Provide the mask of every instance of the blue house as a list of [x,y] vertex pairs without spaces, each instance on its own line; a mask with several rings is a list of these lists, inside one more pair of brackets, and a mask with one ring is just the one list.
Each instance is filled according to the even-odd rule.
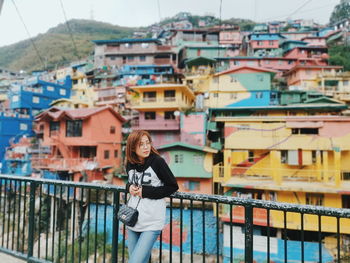
[[33,116],[41,110],[44,109],[49,108],[51,103],[55,100],[62,98],[69,98],[71,93],[72,81],[69,75],[65,80],[61,81],[53,82],[44,81],[38,77],[33,77],[21,83],[17,84],[13,84],[9,96],[11,109],[20,109],[20,111],[28,113]]
[[[70,77],[68,77],[63,81],[51,82],[45,81],[36,76],[19,83],[13,85],[10,90],[8,96],[10,103],[10,108],[0,113],[0,161],[3,162],[6,149],[11,143],[15,143],[23,136],[33,136],[33,131],[32,124],[34,116],[40,111],[50,107],[51,102],[57,99],[64,98],[69,98],[70,96],[72,84]],[[2,163],[2,171],[7,165],[6,163]]]

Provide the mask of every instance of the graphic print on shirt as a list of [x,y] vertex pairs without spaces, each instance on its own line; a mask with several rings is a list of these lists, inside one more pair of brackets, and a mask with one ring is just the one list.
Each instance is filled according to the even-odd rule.
[[162,182],[161,182],[156,174],[151,167],[148,167],[144,172],[143,180],[142,177],[142,173],[143,173],[133,169],[129,171],[129,182],[137,182],[138,185],[151,186],[158,186],[162,185]]

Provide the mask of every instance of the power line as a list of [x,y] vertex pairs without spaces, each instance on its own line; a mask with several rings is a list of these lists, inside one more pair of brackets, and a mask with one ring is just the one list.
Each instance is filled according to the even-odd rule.
[[303,4],[288,16],[289,17],[290,17],[296,13],[310,2],[313,0],[306,0]]
[[70,38],[71,38],[74,49],[74,55],[79,59],[77,47],[75,42],[73,36],[71,28],[67,19],[66,13],[64,8],[62,0],[59,0],[61,5],[62,12],[63,12],[66,24],[69,32]]
[[[320,6],[310,9],[305,10],[298,13],[298,14],[302,14],[310,12],[313,12],[330,6],[334,6],[334,4],[329,4],[321,6]],[[264,21],[268,21],[280,18],[288,17],[288,14],[286,14],[282,15],[273,17],[271,17],[264,19]]]
[[44,69],[46,70],[46,67],[44,62],[33,40],[25,23],[23,18],[20,13],[15,2],[15,0],[12,0],[12,2],[21,21],[31,42],[36,53]]

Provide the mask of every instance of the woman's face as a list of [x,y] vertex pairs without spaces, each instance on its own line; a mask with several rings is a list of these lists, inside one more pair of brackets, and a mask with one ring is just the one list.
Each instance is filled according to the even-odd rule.
[[151,149],[151,143],[149,139],[146,135],[143,135],[138,145],[136,145],[136,154],[141,161],[142,161],[150,155]]

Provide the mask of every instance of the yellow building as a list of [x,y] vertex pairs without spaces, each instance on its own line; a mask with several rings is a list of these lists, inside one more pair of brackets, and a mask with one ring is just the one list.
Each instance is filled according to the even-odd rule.
[[95,103],[97,100],[97,94],[94,90],[89,84],[87,78],[85,74],[73,68],[70,72],[68,69],[64,70],[62,69],[55,74],[60,77],[66,74],[70,75],[72,79],[72,90],[70,99],[64,98],[56,100],[50,105],[65,108],[89,108],[94,107]]
[[176,130],[179,131],[180,127],[179,117],[180,111],[185,111],[192,108],[194,103],[195,97],[194,93],[186,85],[180,84],[155,84],[157,85],[136,86],[132,87],[133,93],[131,100],[131,108],[140,112],[138,120],[134,120],[132,123],[132,129],[143,129],[157,131],[172,131]]
[[[319,116],[244,116],[238,117],[224,116],[214,117],[212,120],[223,124],[223,136],[225,140],[223,148],[223,161],[214,166],[214,179],[215,189],[223,191],[226,195],[291,203],[316,205],[339,208],[350,208],[350,118],[338,116]],[[326,243],[332,243],[337,229],[336,219],[321,217],[321,228],[325,235]],[[270,225],[279,231],[284,228],[284,213],[277,211],[271,211]],[[287,213],[287,228],[291,230],[301,230],[301,214]],[[318,216],[304,215],[304,231],[318,231]],[[267,210],[256,211],[254,222],[257,225],[266,225],[267,219]],[[342,234],[350,234],[350,220],[342,219],[340,230]],[[238,223],[241,218],[237,214],[232,216]],[[228,217],[225,208],[222,212],[223,217]]]
[[315,80],[315,86],[317,86],[319,91],[326,95],[345,102],[350,104],[350,72],[325,72],[318,74]]

